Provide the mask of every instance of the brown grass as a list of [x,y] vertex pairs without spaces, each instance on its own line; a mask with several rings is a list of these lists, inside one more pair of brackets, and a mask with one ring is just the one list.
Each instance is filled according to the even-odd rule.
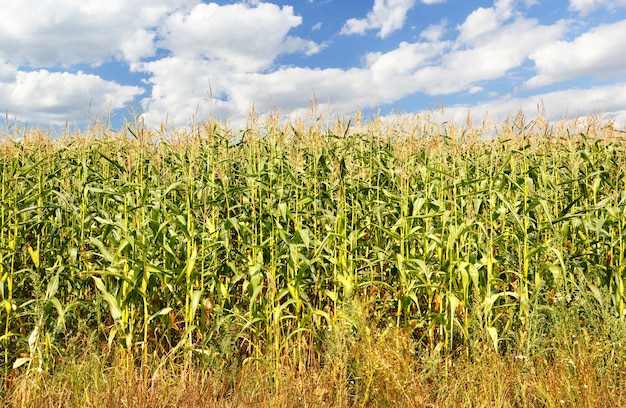
[[455,355],[443,356],[437,348],[430,350],[416,348],[417,344],[406,331],[392,327],[379,330],[362,321],[356,329],[329,334],[322,355],[312,356],[304,367],[301,358],[290,359],[286,352],[278,363],[269,359],[250,359],[241,363],[204,365],[197,361],[188,367],[183,364],[161,360],[148,367],[128,363],[123,356],[108,362],[92,351],[75,358],[59,358],[55,367],[47,372],[16,372],[5,392],[3,405],[13,407],[323,407],[610,407],[626,406],[626,364],[620,341],[608,332],[604,339],[578,330],[553,331],[538,348],[534,355],[498,354],[485,345],[471,352],[461,351]]

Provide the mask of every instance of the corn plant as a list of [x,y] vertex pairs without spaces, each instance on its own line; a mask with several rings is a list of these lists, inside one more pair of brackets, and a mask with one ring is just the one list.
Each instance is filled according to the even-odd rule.
[[321,358],[328,331],[345,332],[347,324],[340,311],[358,299],[376,325],[403,328],[425,347],[452,352],[483,347],[523,350],[533,342],[532,317],[538,308],[575,300],[582,289],[602,302],[601,291],[609,293],[611,310],[622,319],[625,313],[624,273],[626,184],[623,133],[598,122],[583,129],[574,122],[551,127],[541,118],[528,122],[520,115],[500,125],[494,138],[486,129],[431,123],[427,117],[405,118],[387,126],[379,117],[370,122],[338,120],[330,127],[298,120],[284,125],[273,115],[262,124],[254,116],[242,137],[214,121],[186,130],[154,133],[132,124],[119,134],[98,126],[57,140],[39,130],[24,131],[22,140],[7,139],[1,149],[0,272],[3,365],[5,372],[35,361],[42,370],[78,336],[97,338],[132,364],[138,356],[145,365],[153,355],[186,362],[277,364],[286,357],[306,367],[311,358]]

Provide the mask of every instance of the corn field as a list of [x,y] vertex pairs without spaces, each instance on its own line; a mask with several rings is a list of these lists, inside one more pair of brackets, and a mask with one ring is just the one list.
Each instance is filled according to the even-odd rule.
[[316,357],[333,331],[351,329],[347,311],[357,298],[367,318],[381,328],[394,326],[407,330],[420,347],[452,352],[480,347],[521,352],[537,334],[534,314],[557,303],[574,304],[579,296],[590,296],[620,319],[625,314],[626,150],[624,132],[594,119],[552,124],[540,118],[528,122],[520,115],[498,125],[495,136],[481,128],[436,123],[423,116],[408,117],[389,125],[378,118],[365,123],[339,119],[328,127],[300,121],[282,123],[272,116],[263,123],[253,120],[239,138],[226,126],[211,121],[179,132],[149,131],[131,123],[120,133],[95,125],[82,132],[53,139],[40,129],[18,130],[1,144],[0,261],[0,343],[2,372],[18,369],[44,369],[68,348],[87,341],[140,362],[163,357],[180,362],[232,362],[288,356],[304,364]]

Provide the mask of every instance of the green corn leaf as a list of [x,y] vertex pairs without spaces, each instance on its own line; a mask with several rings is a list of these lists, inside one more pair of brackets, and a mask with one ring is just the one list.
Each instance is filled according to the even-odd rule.
[[122,316],[121,306],[115,296],[108,292],[102,280],[96,276],[92,276],[97,288],[100,292],[105,301],[108,303],[110,310],[111,316],[115,321],[119,321]]

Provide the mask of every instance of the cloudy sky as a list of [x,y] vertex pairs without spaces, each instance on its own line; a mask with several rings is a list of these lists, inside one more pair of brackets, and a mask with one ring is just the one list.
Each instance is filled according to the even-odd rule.
[[78,124],[101,113],[113,112],[115,121],[121,121],[131,108],[142,113],[151,127],[163,121],[181,126],[211,117],[239,124],[253,106],[259,114],[277,108],[285,116],[303,115],[315,99],[338,115],[354,113],[356,106],[367,112],[421,112],[444,104],[447,114],[461,119],[469,110],[474,118],[500,120],[522,108],[531,117],[542,104],[550,119],[603,112],[619,124],[626,123],[626,0],[498,0],[494,1],[438,0],[299,0],[295,1],[105,0],[0,0],[0,108],[10,119],[47,125]]

